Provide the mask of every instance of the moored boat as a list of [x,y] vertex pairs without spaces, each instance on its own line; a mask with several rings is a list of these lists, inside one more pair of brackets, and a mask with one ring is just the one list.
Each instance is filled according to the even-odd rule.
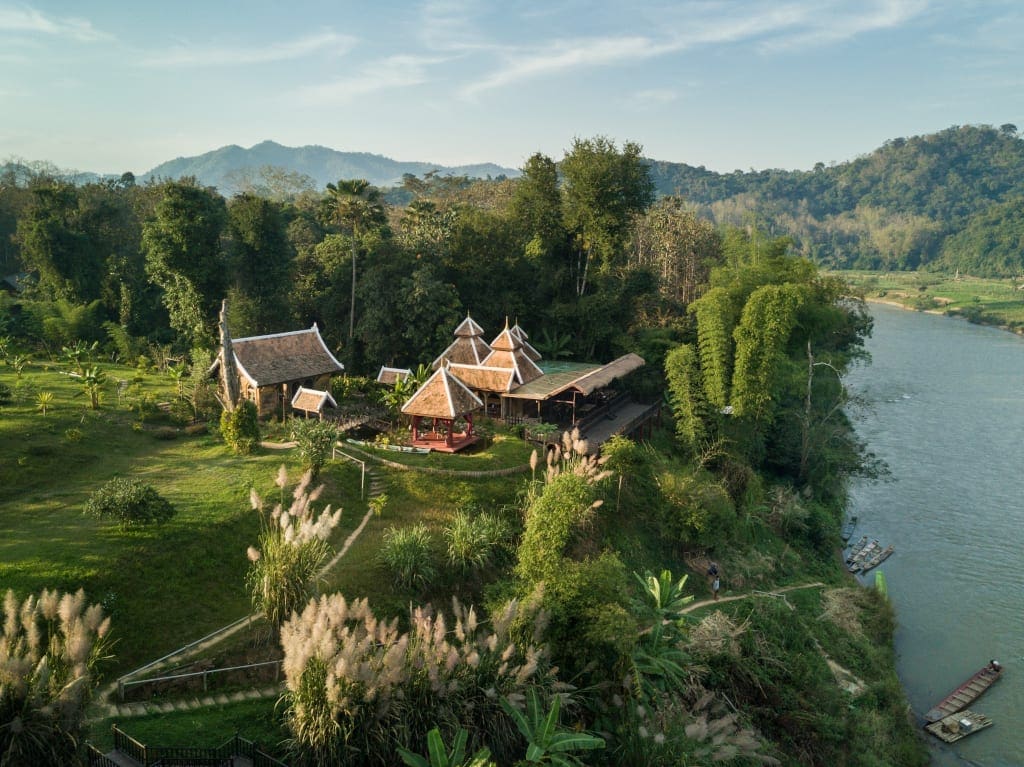
[[886,560],[894,551],[894,546],[890,545],[883,550],[877,551],[862,562],[859,571],[862,574],[866,573]]
[[858,542],[851,547],[850,551],[845,560],[848,565],[852,558],[857,554],[868,544],[868,536],[865,535],[860,538]]
[[841,532],[841,538],[844,544],[849,542],[857,523],[858,519],[857,515],[851,515],[844,525]]
[[925,730],[947,743],[953,743],[967,736],[992,725],[992,721],[988,716],[965,709],[957,713],[952,714],[937,721],[926,725]]
[[847,560],[848,571],[856,573],[861,569],[863,563],[880,551],[881,547],[877,539],[870,542]]
[[925,714],[925,720],[930,723],[937,722],[965,708],[972,703],[1000,678],[1004,668],[994,660],[974,673],[971,677],[943,699]]

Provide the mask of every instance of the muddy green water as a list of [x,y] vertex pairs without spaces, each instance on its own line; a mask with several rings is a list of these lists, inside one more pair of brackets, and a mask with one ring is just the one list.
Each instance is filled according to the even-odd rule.
[[873,360],[847,375],[847,386],[869,399],[871,408],[854,417],[859,433],[891,469],[891,481],[876,483],[856,482],[852,488],[851,511],[860,517],[854,540],[866,534],[896,546],[895,554],[882,566],[897,613],[897,669],[911,705],[918,717],[992,657],[1006,666],[1004,677],[971,707],[994,718],[994,726],[950,746],[933,747],[934,765],[1024,766],[1024,448],[1024,338],[957,320],[872,304],[876,330],[868,344]]

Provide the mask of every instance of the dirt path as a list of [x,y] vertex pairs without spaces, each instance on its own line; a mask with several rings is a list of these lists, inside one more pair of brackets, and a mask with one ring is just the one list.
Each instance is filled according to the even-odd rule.
[[764,591],[756,590],[748,593],[721,597],[717,600],[711,598],[692,603],[680,612],[687,613],[706,606],[745,599],[757,596],[775,597],[793,591],[814,588],[825,588],[826,584],[819,582],[813,582],[813,583],[794,585],[771,591]]

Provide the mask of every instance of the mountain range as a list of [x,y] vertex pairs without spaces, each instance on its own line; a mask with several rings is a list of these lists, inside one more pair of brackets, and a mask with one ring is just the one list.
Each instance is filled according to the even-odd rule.
[[269,140],[246,149],[232,144],[194,157],[181,157],[162,163],[142,175],[140,180],[176,178],[193,175],[201,184],[217,187],[222,194],[229,196],[238,190],[243,179],[262,168],[281,168],[308,177],[319,190],[340,179],[363,178],[375,186],[384,188],[402,185],[403,174],[421,176],[432,172],[444,176],[465,176],[476,178],[516,177],[521,174],[518,170],[489,163],[454,166],[447,166],[425,162],[404,162],[369,153],[340,151],[321,146],[287,147]]

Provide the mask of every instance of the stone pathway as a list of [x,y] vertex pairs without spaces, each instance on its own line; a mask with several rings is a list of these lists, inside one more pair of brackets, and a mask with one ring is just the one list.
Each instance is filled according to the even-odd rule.
[[[126,703],[117,701],[118,679],[97,692],[86,718],[86,722],[95,722],[110,718],[121,719],[152,714],[192,710],[246,700],[277,697],[283,692],[284,683],[225,694],[211,695],[171,701],[150,701]],[[252,621],[259,619],[259,614],[253,614],[214,633],[179,653],[169,656],[150,668],[151,671],[180,663],[205,651],[251,625]],[[367,511],[360,523],[346,539],[339,550],[320,572],[320,577],[324,577],[334,568],[355,542],[368,524],[374,513],[371,506]],[[386,482],[371,466],[367,466],[369,485],[368,501],[385,493]]]

